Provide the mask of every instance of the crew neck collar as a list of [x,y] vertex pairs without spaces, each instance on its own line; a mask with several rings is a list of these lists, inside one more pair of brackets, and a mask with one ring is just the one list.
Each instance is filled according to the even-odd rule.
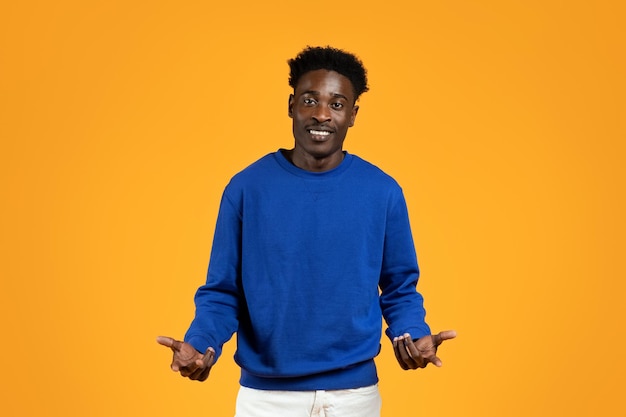
[[344,157],[340,164],[333,168],[325,171],[316,172],[303,169],[296,166],[289,161],[282,153],[288,149],[281,148],[274,154],[276,160],[282,168],[295,175],[310,178],[324,178],[333,177],[339,175],[347,169],[353,160],[353,156],[346,151],[343,151]]

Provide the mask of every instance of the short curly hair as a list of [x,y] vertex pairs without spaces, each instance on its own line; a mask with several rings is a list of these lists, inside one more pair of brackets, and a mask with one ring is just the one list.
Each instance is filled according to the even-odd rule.
[[369,90],[367,79],[367,72],[361,61],[354,54],[335,48],[329,46],[323,47],[314,47],[308,46],[294,58],[287,61],[290,68],[289,85],[295,89],[301,76],[310,71],[322,69],[336,72],[346,77],[350,80],[353,87],[356,101],[361,94]]

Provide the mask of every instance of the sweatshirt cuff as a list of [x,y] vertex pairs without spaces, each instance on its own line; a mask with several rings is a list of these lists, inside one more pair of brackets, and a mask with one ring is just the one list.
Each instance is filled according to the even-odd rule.
[[410,334],[412,339],[415,340],[420,338],[431,334],[431,331],[428,325],[425,323],[420,326],[415,326],[404,329],[401,331],[396,331],[388,327],[385,332],[388,338],[392,341],[396,337],[402,336],[406,333]]
[[214,361],[217,361],[222,352],[222,347],[216,344],[201,336],[193,336],[189,337],[185,337],[185,341],[193,347],[200,353],[205,354],[208,348],[211,347],[214,349],[215,353]]

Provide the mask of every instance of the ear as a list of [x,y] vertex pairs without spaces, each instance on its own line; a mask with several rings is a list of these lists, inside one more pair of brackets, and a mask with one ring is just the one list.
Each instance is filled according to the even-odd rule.
[[288,116],[291,118],[293,118],[293,111],[294,99],[294,95],[292,94],[289,95],[288,106]]
[[355,120],[360,106],[356,105],[354,106],[353,106],[349,127],[350,127],[354,126]]

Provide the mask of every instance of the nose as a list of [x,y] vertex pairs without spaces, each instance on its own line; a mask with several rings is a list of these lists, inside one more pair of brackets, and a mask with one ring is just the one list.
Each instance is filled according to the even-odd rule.
[[327,122],[331,120],[331,113],[329,108],[326,104],[319,103],[315,108],[312,117],[316,122],[321,123]]

